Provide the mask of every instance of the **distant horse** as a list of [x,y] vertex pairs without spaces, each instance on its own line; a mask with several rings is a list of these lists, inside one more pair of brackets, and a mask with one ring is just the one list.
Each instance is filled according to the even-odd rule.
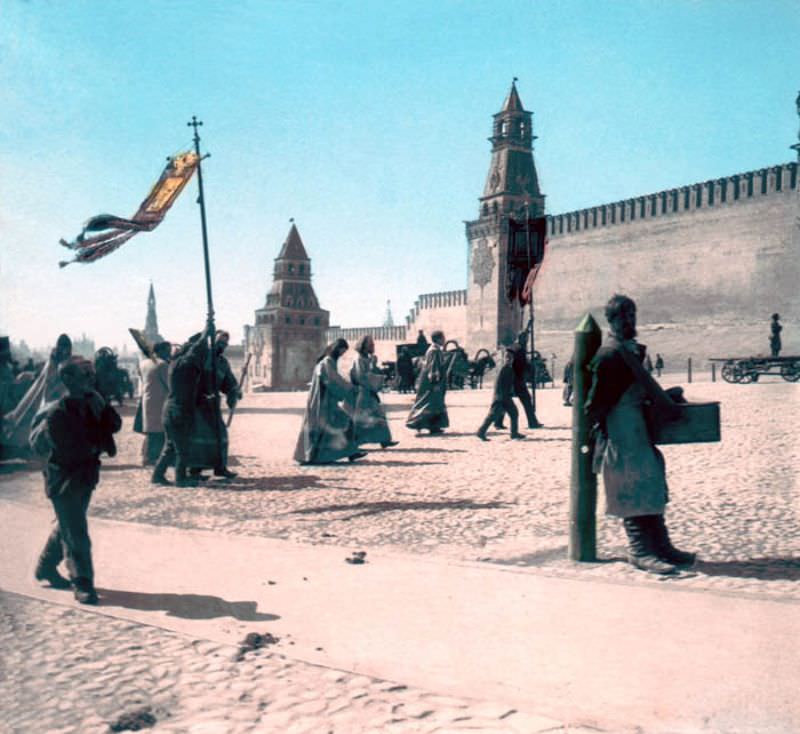
[[477,351],[474,359],[469,362],[469,384],[472,389],[482,388],[483,377],[486,372],[496,367],[496,363],[488,350],[482,348]]

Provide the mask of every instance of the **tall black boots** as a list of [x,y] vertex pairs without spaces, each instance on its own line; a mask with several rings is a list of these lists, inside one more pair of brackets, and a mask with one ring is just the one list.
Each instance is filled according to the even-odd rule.
[[673,574],[681,567],[691,566],[695,561],[695,554],[679,550],[672,546],[664,520],[663,515],[643,515],[623,519],[624,525],[629,540],[629,560],[634,566],[648,572],[662,575]]
[[655,547],[656,555],[661,559],[676,566],[683,567],[691,567],[695,562],[696,558],[696,554],[677,549],[672,544],[665,524],[663,515],[653,515],[651,516],[645,516],[649,521],[653,530],[653,536],[655,540]]
[[677,573],[677,567],[659,558],[656,552],[654,532],[649,519],[653,517],[645,515],[624,518],[623,522],[629,542],[628,554],[630,563],[640,569],[651,573],[664,575]]

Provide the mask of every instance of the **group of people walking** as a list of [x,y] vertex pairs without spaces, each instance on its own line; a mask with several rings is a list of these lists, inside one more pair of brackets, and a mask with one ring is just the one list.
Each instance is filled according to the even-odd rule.
[[[609,337],[590,363],[591,384],[584,408],[594,429],[593,469],[602,474],[608,514],[621,518],[627,536],[629,561],[636,567],[655,574],[670,574],[695,562],[695,554],[678,549],[671,542],[664,517],[668,496],[664,458],[649,432],[645,412],[646,405],[668,416],[678,414],[683,397],[679,387],[664,391],[647,370],[646,348],[636,341],[636,304],[628,297],[615,294],[604,308],[610,329]],[[100,454],[116,455],[113,434],[121,428],[120,416],[97,391],[92,363],[72,355],[68,337],[61,337],[42,379],[42,391],[51,401],[33,417],[30,440],[45,459],[45,491],[54,508],[56,523],[41,552],[34,577],[56,588],[71,589],[80,603],[98,603],[86,516],[92,493],[99,480]],[[232,410],[242,393],[223,354],[229,340],[226,332],[215,332],[213,355],[210,351],[209,327],[172,353],[168,343],[157,343],[142,368],[143,390],[141,430],[145,435],[143,463],[155,463],[152,482],[167,485],[166,469],[174,463],[177,486],[196,486],[203,467],[223,477],[236,476],[227,469],[227,431],[217,396],[221,390]],[[348,380],[339,374],[338,361],[350,346],[340,338],[327,347],[315,366],[294,459],[302,464],[324,464],[346,458],[353,462],[367,455],[360,447],[373,443],[385,449],[395,445],[379,395],[386,376],[378,369],[373,337],[360,338]],[[425,354],[414,403],[405,424],[412,429],[440,435],[450,424],[446,405],[447,369],[444,333],[436,330]],[[525,383],[525,345],[521,342],[504,350],[503,363],[497,375],[490,409],[476,435],[486,441],[488,428],[509,416],[511,439],[525,438],[519,431],[519,413],[512,399],[517,396],[523,404],[529,427],[539,427]],[[68,580],[57,569],[66,560]]]

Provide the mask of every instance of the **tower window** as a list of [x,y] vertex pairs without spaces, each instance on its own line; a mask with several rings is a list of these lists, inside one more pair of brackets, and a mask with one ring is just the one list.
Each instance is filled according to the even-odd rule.
[[505,137],[508,133],[508,122],[507,120],[503,120],[501,124],[501,136]]
[[299,321],[300,325],[304,325],[305,323],[305,319],[301,317]]
[[319,318],[315,318],[314,320],[314,324],[318,326],[320,324],[320,320]]
[[292,323],[291,322],[291,318],[287,316],[285,319],[285,323],[288,324]]
[[304,271],[305,269],[303,264],[300,264],[299,267],[299,272],[300,274],[304,274]]
[[288,263],[288,271],[289,273],[293,273],[294,271],[294,265],[290,263],[289,265]]

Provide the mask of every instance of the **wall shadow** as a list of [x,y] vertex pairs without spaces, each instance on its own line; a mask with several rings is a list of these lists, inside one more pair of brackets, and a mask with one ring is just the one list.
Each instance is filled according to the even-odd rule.
[[787,580],[796,581],[800,580],[800,557],[765,557],[740,560],[719,562],[698,560],[691,570],[709,576],[722,576],[734,578],[749,578],[763,580]]
[[193,594],[155,593],[134,592],[101,588],[97,589],[101,606],[115,606],[130,609],[146,611],[165,611],[169,616],[186,619],[212,619],[226,617],[232,617],[241,621],[273,621],[281,618],[280,616],[268,613],[258,613],[256,601],[227,601],[217,596]]
[[101,472],[116,471],[139,470],[143,470],[149,473],[152,472],[152,466],[143,466],[140,464],[107,464],[103,463],[101,467]]
[[371,455],[373,454],[380,455],[385,451],[386,455],[389,455],[397,453],[468,453],[466,449],[434,448],[431,447],[419,448],[392,447],[388,449],[368,449]]
[[391,467],[395,466],[400,467],[425,466],[447,464],[447,461],[413,461],[391,460],[374,460],[367,458],[368,459],[352,462],[338,462],[325,466],[370,467],[382,466]]
[[420,501],[402,502],[398,501],[364,502],[352,504],[337,504],[296,510],[286,514],[299,514],[303,515],[320,514],[331,512],[353,512],[341,519],[346,520],[376,515],[384,512],[430,510],[436,511],[445,510],[501,509],[511,503],[495,502],[477,503],[471,500],[444,500],[442,501]]

